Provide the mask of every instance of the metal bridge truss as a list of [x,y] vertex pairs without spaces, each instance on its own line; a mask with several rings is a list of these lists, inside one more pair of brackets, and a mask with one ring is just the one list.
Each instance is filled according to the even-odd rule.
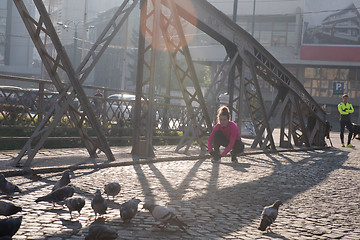
[[[235,114],[235,119],[240,125],[244,111],[243,101],[246,101],[256,134],[252,147],[259,145],[262,149],[276,149],[273,131],[280,121],[280,147],[292,147],[291,136],[296,146],[310,146],[314,144],[321,147],[324,143],[325,113],[307,92],[299,81],[290,73],[250,35],[205,0],[140,0],[141,15],[140,20],[136,90],[134,132],[132,153],[136,155],[154,156],[152,141],[153,135],[155,78],[158,50],[167,50],[172,67],[178,81],[188,113],[188,127],[176,150],[177,151],[184,147],[188,148],[196,140],[203,150],[206,146],[204,138],[212,129],[213,121],[216,108],[215,100],[218,96],[224,79],[228,79],[229,91],[229,107]],[[101,130],[100,125],[81,86],[98,60],[139,0],[135,0],[127,8],[129,0],[124,1],[94,45],[75,71],[74,70],[52,24],[48,14],[41,0],[33,0],[40,15],[38,20],[33,19],[29,14],[22,0],[13,0],[51,78],[59,93],[60,97],[27,142],[16,159],[14,165],[19,165],[21,158],[27,154],[28,159],[23,166],[28,166],[51,132],[68,109],[71,119],[79,132],[90,155],[94,157],[98,148],[104,152],[110,161],[115,159]],[[227,54],[204,97],[195,70],[184,31],[185,24],[191,24],[223,45]],[[266,108],[260,87],[259,80],[267,82],[278,92],[269,110]],[[90,139],[82,126],[83,118],[87,118],[97,135],[96,143]],[[56,50],[55,57],[46,50],[41,35],[49,36]],[[82,115],[72,107],[71,102],[77,96],[84,111]],[[69,82],[65,83],[59,79],[58,72],[61,68],[66,72]],[[191,93],[187,88],[190,82],[195,90]],[[226,64],[229,70],[223,69]]]
[[[90,103],[81,85],[85,80],[113,38],[119,30],[138,1],[134,0],[131,5],[127,8],[128,1],[124,1],[91,49],[75,71],[65,50],[60,41],[42,0],[34,0],[34,3],[39,13],[39,19],[37,20],[30,16],[25,4],[22,0],[13,0],[30,36],[54,85],[59,93],[58,101],[53,105],[24,146],[17,157],[14,161],[13,165],[18,166],[29,166],[31,162],[50,134],[67,111],[69,109],[70,118],[80,135],[91,157],[95,157],[97,148],[105,153],[110,162],[114,157],[100,128],[99,122],[91,107]],[[97,141],[95,142],[90,139],[83,126],[83,121],[86,116],[97,136]],[[50,38],[57,53],[53,54],[49,53],[43,41],[43,36]],[[79,100],[84,112],[83,114],[77,111],[71,103],[76,96]],[[59,74],[60,69],[65,71],[70,83],[65,83],[60,79]],[[20,162],[24,156],[28,156],[25,162]]]
[[[198,140],[201,146],[203,146],[201,137],[206,132],[210,131],[212,125],[196,73],[187,43],[185,37],[181,21],[174,1],[149,0],[141,2],[140,39],[139,43],[137,80],[136,91],[136,99],[135,106],[139,106],[141,102],[141,97],[145,95],[149,96],[148,107],[144,108],[135,108],[135,124],[134,143],[132,153],[136,155],[140,155],[153,156],[152,143],[153,120],[152,116],[154,99],[154,79],[156,64],[157,51],[164,48],[168,51],[170,60],[174,70],[188,111],[189,125],[188,129],[185,133],[184,137],[181,141],[181,144],[185,144],[194,138]],[[191,82],[195,90],[192,94],[186,87],[186,82]],[[201,111],[195,112],[193,105],[198,105]],[[141,136],[145,137],[145,147],[142,140],[140,140]],[[144,95],[143,90],[148,88],[148,93]],[[144,119],[148,119],[146,124],[141,123]],[[200,124],[203,119],[204,124]],[[162,46],[161,42],[165,43]]]
[[[244,115],[242,101],[246,101],[251,119],[256,133],[252,146],[254,148],[258,145],[263,149],[276,149],[275,142],[273,135],[274,128],[280,124],[280,147],[292,147],[291,136],[296,146],[304,146],[308,147],[312,145],[324,146],[325,113],[297,79],[289,72],[263,47],[250,35],[244,30],[230,20],[229,18],[205,1],[191,1],[193,9],[189,7],[188,1],[174,1],[178,12],[182,18],[191,23],[195,23],[198,28],[222,44],[234,64],[230,64],[229,95],[229,108],[236,113],[236,120],[240,125],[243,113]],[[277,94],[270,108],[266,108],[259,82],[260,80],[268,83],[276,90]],[[209,103],[206,107],[213,107]],[[165,6],[167,1],[163,1]]]
[[[216,108],[217,104],[216,100],[220,96],[220,91],[225,83],[226,79],[230,77],[232,67],[235,63],[236,57],[230,58],[229,53],[223,61],[213,78],[210,85],[205,94],[206,105],[211,116],[216,116],[217,112]],[[206,126],[204,116],[201,112],[201,108],[197,108],[195,112],[195,116],[197,116],[198,123],[197,127],[192,125],[188,125],[181,140],[177,147],[175,151],[178,152],[181,148],[185,147],[185,152],[187,152],[194,141],[197,141],[203,151],[206,147],[206,139],[203,139],[208,130],[200,126]],[[227,69],[226,66],[230,66]],[[237,109],[232,109],[235,111]]]
[[[188,111],[189,124],[176,150],[178,151],[185,146],[185,152],[195,140],[203,150],[206,145],[203,138],[211,130],[212,122],[208,112],[214,114],[215,100],[217,98],[220,84],[212,84],[203,97],[193,66],[191,56],[188,49],[184,33],[184,25],[191,24],[210,36],[223,45],[227,53],[222,66],[227,64],[230,71],[226,74],[229,79],[229,106],[231,111],[235,112],[236,120],[240,125],[243,113],[242,99],[246,101],[256,134],[252,147],[254,148],[258,145],[263,149],[276,149],[275,142],[273,135],[273,129],[281,122],[280,147],[291,147],[291,135],[296,146],[309,146],[313,144],[320,145],[324,144],[323,138],[325,116],[324,112],[306,91],[300,82],[294,77],[253,38],[221,12],[205,1],[193,1],[149,0],[143,1],[141,19],[141,31],[145,40],[139,46],[139,60],[137,96],[144,96],[143,90],[148,89],[150,109],[147,113],[153,111],[151,106],[154,89],[154,76],[156,61],[156,51],[160,48],[166,48],[175,71]],[[148,125],[152,123],[151,117],[145,118],[139,113],[135,119],[137,123],[133,152],[139,154],[153,156],[151,140],[152,136],[152,129],[151,125],[141,128],[140,121],[147,118]],[[267,82],[277,90],[277,95],[268,112],[265,105],[259,83],[260,79]],[[145,131],[146,150],[141,152],[138,144],[141,134],[141,129]],[[190,79],[195,89],[195,93],[188,92],[184,83]],[[179,59],[185,59],[186,66],[179,65]],[[160,46],[160,38],[165,42],[165,46]],[[213,79],[213,83],[217,81],[219,71]],[[193,105],[199,105],[198,109],[194,111]],[[248,76],[245,76],[245,69],[248,69]]]

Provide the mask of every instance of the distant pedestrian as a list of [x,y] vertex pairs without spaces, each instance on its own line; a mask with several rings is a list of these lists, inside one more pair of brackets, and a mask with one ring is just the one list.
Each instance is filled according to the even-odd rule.
[[352,128],[353,126],[351,120],[351,115],[354,111],[353,105],[348,102],[348,96],[349,95],[345,94],[342,97],[342,102],[338,104],[338,110],[340,114],[340,131],[341,147],[345,147],[344,141],[344,137],[345,125],[349,132],[348,136],[347,147],[354,147],[351,143],[352,133],[353,135]]
[[[93,101],[96,113],[99,114],[101,113],[101,110],[102,100],[103,102],[102,98],[104,98],[104,96],[101,92],[100,89],[98,89],[94,96],[95,97]],[[99,99],[100,97],[101,99]]]
[[[218,110],[217,118],[218,122],[214,127],[212,131],[208,140],[208,149],[209,153],[213,156],[213,161],[219,161],[222,157],[226,156],[231,149],[231,162],[237,162],[236,156],[244,151],[244,145],[241,140],[239,129],[235,122],[231,121],[229,108],[225,106],[221,106]],[[224,151],[220,155],[220,151],[219,149],[221,145],[225,147]],[[212,148],[214,144],[214,149]]]

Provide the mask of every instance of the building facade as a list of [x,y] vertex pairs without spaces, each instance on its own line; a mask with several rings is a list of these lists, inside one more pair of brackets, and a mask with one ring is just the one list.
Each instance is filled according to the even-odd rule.
[[[18,75],[30,77],[40,77],[40,65],[34,62],[34,46],[30,37],[12,0],[4,0],[0,2],[0,73],[10,75]],[[32,16],[35,8],[32,3],[26,1],[25,3],[29,10]],[[2,81],[1,85],[10,85],[13,83],[3,80]]]
[[[351,120],[356,124],[360,124],[360,46],[359,37],[360,21],[359,12],[360,0],[350,1],[346,0],[342,1],[324,0],[313,1],[309,0],[285,1],[248,1],[244,3],[238,0],[238,12],[236,20],[239,25],[251,34],[282,64],[295,76],[302,82],[305,88],[319,104],[326,106],[327,117],[331,122],[335,130],[339,129],[337,104],[341,101],[342,94],[347,93],[350,101],[356,110]],[[234,1],[226,1],[222,3],[215,0],[209,0],[232,19]],[[265,94],[265,101],[271,101],[271,94]],[[264,82],[264,88],[272,89]],[[204,60],[207,56],[201,56]]]

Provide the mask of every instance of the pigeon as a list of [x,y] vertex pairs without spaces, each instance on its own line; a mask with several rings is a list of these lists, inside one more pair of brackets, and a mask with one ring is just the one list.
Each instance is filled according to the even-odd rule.
[[0,177],[0,192],[5,193],[9,198],[9,196],[14,194],[14,192],[18,192],[21,193],[21,191],[18,186],[6,180],[4,175],[1,172]]
[[72,175],[75,173],[71,172],[73,171],[67,170],[63,172],[62,176],[55,184],[52,189],[52,191],[56,191],[55,190],[68,185],[70,182],[70,174]]
[[94,197],[91,202],[91,206],[95,213],[95,219],[96,221],[97,214],[102,215],[102,214],[106,214],[106,212],[108,205],[106,199],[101,196],[101,191],[98,189],[97,189]]
[[21,211],[22,211],[22,207],[15,206],[14,204],[10,202],[0,201],[0,215],[5,216],[9,216],[17,213]]
[[138,205],[141,201],[138,199],[134,199],[134,198],[124,203],[120,206],[120,213],[121,219],[125,222],[130,222],[131,219],[137,214],[138,210]]
[[277,218],[279,206],[283,204],[282,203],[280,200],[276,200],[273,205],[267,206],[265,206],[262,212],[260,222],[258,229],[262,231],[271,231],[270,226],[275,220]]
[[73,196],[75,189],[71,186],[67,186],[58,189],[44,196],[40,197],[35,200],[36,203],[43,201],[53,203],[53,206],[55,206],[55,203],[61,202],[65,200],[65,199]]
[[12,239],[12,236],[17,232],[20,227],[22,220],[22,216],[15,218],[11,218],[0,220],[0,238],[3,239]]
[[90,226],[88,235],[85,238],[85,240],[112,240],[117,238],[118,236],[117,232],[109,227],[109,226],[101,224],[94,224]]
[[149,210],[150,214],[151,213],[155,220],[160,221],[161,224],[164,224],[161,226],[160,224],[160,227],[165,227],[168,225],[167,224],[179,226],[178,227],[185,231],[185,227],[187,227],[187,224],[182,221],[172,212],[167,208],[166,207],[153,204],[146,204],[148,203],[144,204],[143,208]]
[[82,208],[84,207],[85,203],[85,199],[78,197],[76,198],[69,198],[64,200],[65,204],[68,208],[70,213],[71,220],[72,218],[72,211],[78,211],[79,215]]
[[113,182],[106,184],[104,188],[105,188],[105,192],[103,193],[107,194],[107,198],[109,198],[109,195],[113,197],[113,201],[114,199],[114,197],[120,192],[121,188],[120,184],[116,182]]

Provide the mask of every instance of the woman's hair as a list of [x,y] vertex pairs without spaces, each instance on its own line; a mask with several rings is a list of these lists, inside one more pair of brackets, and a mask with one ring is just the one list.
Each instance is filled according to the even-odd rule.
[[220,116],[225,116],[229,119],[227,120],[231,120],[230,115],[230,111],[228,107],[227,106],[223,106],[219,108],[217,114],[217,119],[219,123],[220,121]]

